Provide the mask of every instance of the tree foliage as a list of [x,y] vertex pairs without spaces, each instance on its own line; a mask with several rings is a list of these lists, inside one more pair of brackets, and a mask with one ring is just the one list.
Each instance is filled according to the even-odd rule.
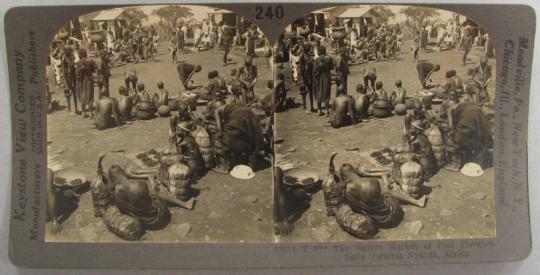
[[375,6],[372,8],[373,12],[374,12],[380,16],[378,19],[381,23],[387,23],[389,19],[394,17],[395,15],[395,14],[392,10],[387,7],[383,6]]
[[423,25],[427,19],[438,16],[440,14],[439,13],[436,9],[424,7],[416,7],[410,6],[412,7],[408,7],[401,9],[400,13],[404,14],[409,20],[415,22],[420,25]]
[[128,7],[124,9],[124,10],[127,16],[132,19],[132,23],[133,22],[136,24],[140,24],[143,20],[147,20],[148,19],[148,15],[141,10],[140,8],[136,7]]
[[190,8],[182,6],[173,5],[169,5],[158,9],[153,11],[153,14],[157,15],[157,16],[173,25],[176,24],[179,19],[192,17],[194,15],[193,14]]

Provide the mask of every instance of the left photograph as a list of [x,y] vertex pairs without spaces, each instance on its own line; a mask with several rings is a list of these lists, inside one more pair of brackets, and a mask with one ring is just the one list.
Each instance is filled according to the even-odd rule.
[[273,175],[272,171],[273,111],[272,97],[273,85],[270,43],[256,25],[230,11],[205,6],[187,5],[168,5],[164,6],[133,6],[97,11],[74,18],[59,30],[50,44],[46,70],[48,165],[46,242],[119,242],[136,241],[166,243],[272,242],[273,230],[272,205]]

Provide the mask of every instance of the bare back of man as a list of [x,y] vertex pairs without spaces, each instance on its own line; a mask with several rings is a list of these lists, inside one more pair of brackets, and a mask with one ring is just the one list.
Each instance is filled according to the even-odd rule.
[[116,126],[120,126],[121,125],[119,117],[118,105],[115,99],[105,96],[104,96],[96,102],[95,122],[96,127],[98,130],[102,130]]

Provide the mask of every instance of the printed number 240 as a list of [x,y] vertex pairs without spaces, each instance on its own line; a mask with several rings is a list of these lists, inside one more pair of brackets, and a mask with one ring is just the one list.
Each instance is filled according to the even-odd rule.
[[278,5],[279,6],[270,6],[266,7],[258,6],[255,8],[256,14],[256,18],[257,20],[270,19],[282,19],[284,16],[284,11],[283,7]]

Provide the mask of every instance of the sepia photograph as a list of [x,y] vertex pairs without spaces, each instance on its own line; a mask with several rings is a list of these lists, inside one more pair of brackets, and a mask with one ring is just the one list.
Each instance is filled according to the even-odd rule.
[[48,161],[46,242],[107,242],[140,241],[158,243],[272,242],[273,123],[271,45],[258,27],[245,18],[227,10],[198,5],[163,5],[159,6],[133,6],[101,10],[74,18],[59,29],[49,46],[47,74],[47,143]]
[[311,12],[293,22],[274,45],[275,109],[274,242],[327,242],[365,240],[422,240],[496,238],[496,217],[493,160],[495,77],[496,70],[494,44],[488,31],[470,18],[448,11],[424,7],[388,5],[347,5],[327,8]]

